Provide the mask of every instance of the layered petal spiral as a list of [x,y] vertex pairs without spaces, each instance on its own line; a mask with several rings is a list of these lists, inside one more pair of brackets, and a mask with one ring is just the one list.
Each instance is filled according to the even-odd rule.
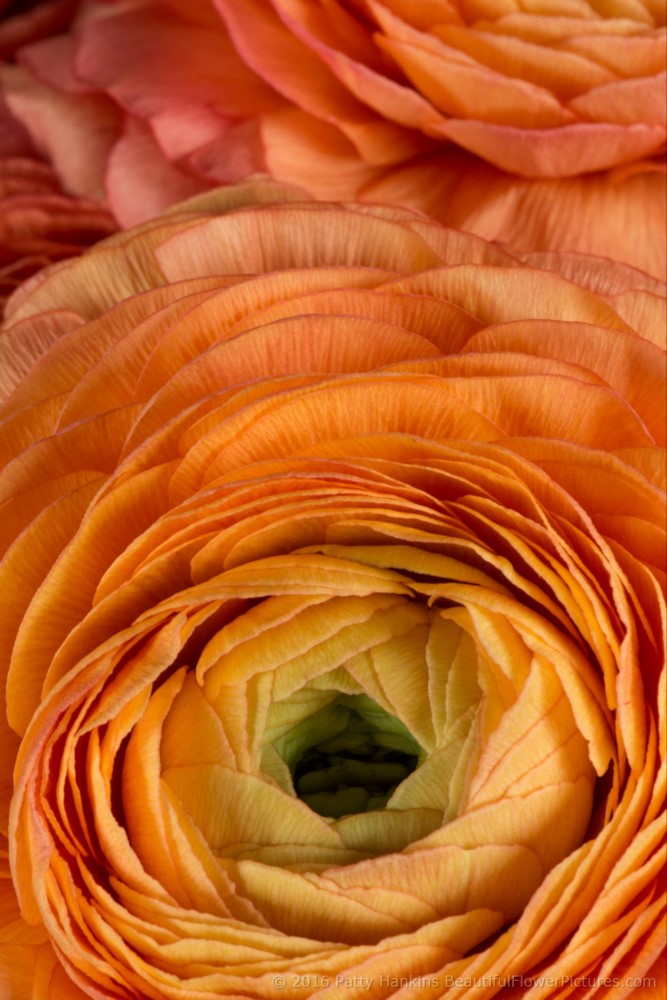
[[12,878],[1,882],[7,946],[0,949],[0,969],[15,968],[34,996],[211,1000],[215,997],[469,997],[660,996],[664,944],[665,736],[664,697],[664,286],[641,272],[584,255],[514,254],[401,208],[311,202],[295,189],[256,182],[205,195],[29,280],[10,300],[2,333],[1,664],[6,703],[2,724],[3,802]]

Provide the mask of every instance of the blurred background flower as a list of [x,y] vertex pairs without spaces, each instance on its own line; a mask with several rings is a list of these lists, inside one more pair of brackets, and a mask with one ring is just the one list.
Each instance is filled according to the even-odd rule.
[[68,192],[90,196],[106,195],[117,219],[124,227],[151,217],[170,204],[216,184],[240,181],[258,170],[300,185],[317,198],[378,200],[411,206],[492,240],[527,250],[573,250],[602,253],[662,276],[665,269],[665,7],[654,0],[620,0],[612,5],[574,0],[525,4],[487,0],[430,0],[426,3],[320,0],[198,0],[187,5],[166,0],[84,1],[69,33],[21,48],[20,67],[4,75],[9,104],[55,167]]
[[[0,667],[6,714],[0,727],[3,820],[23,921],[9,879],[0,882],[0,975],[44,1000],[83,995],[107,998],[333,997],[402,996],[401,981],[419,977],[410,994],[446,996],[450,981],[470,981],[471,995],[554,996],[587,994],[577,977],[605,983],[604,997],[619,1000],[641,981],[650,997],[664,993],[665,875],[664,449],[665,437],[664,284],[624,265],[582,255],[514,254],[400,208],[311,202],[295,189],[260,182],[213,192],[33,277],[13,295],[0,344],[2,407]],[[529,975],[552,984],[531,988]]]
[[[11,113],[0,85],[0,317],[6,299],[23,280],[49,263],[78,254],[86,247],[112,233],[117,225],[108,210],[97,200],[66,193],[53,167],[31,139],[27,129]],[[77,2],[56,0],[56,2],[36,4],[9,2],[0,3],[0,58],[9,66],[19,47],[67,27],[78,6]]]

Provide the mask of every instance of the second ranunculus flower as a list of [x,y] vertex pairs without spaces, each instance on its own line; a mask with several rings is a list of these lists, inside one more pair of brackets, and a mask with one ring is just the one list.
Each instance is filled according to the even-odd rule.
[[40,997],[151,998],[286,997],[493,996],[510,987],[514,997],[561,996],[583,981],[605,983],[605,997],[620,997],[642,982],[657,997],[664,936],[663,850],[664,832],[664,499],[661,457],[665,434],[663,287],[643,274],[592,257],[518,257],[405,210],[302,202],[300,193],[260,184],[220,192],[115,238],[29,282],[12,298],[0,344],[5,367],[0,484],[5,712],[0,731],[3,760],[15,760],[13,787],[3,786],[13,884],[3,881],[3,914],[14,945],[0,952],[0,972],[39,979]]
[[10,102],[73,194],[106,193],[119,223],[130,226],[211,185],[238,182],[259,170],[304,187],[314,198],[388,201],[424,210],[442,221],[524,250],[576,250],[607,255],[664,275],[665,7],[649,0],[621,0],[614,4],[561,1],[524,4],[470,0],[444,2],[287,0],[200,0],[196,3],[86,0],[70,33],[21,49],[22,68],[5,75]]
[[660,3],[637,0],[611,5],[562,1],[525,4],[492,0],[416,3],[405,0],[361,0],[353,3],[305,2],[301,0],[251,0],[240,5],[232,0],[214,0],[243,59],[266,81],[301,108],[326,121],[333,121],[369,163],[395,162],[406,155],[400,144],[401,128],[455,143],[510,173],[527,177],[565,177],[617,166],[665,149],[665,9]]

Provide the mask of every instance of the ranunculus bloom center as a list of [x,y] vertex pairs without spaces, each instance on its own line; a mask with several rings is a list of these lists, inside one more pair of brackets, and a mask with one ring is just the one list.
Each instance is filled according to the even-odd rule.
[[[494,578],[464,563],[412,546],[324,546],[248,563],[221,576],[221,582],[239,572],[275,593],[243,606],[204,643],[194,670],[172,676],[159,702],[170,710],[156,707],[136,729],[128,750],[137,768],[145,739],[160,741],[161,778],[217,856],[315,871],[324,863],[353,863],[403,850],[476,844],[487,850],[492,833],[485,814],[511,810],[500,823],[511,821],[511,842],[524,844],[536,867],[526,891],[581,840],[591,813],[594,771],[559,674],[574,652],[562,643],[552,651],[533,632],[550,629],[545,619],[521,622],[522,608]],[[537,824],[530,799],[537,796],[543,814]],[[312,593],[312,580],[329,580],[322,593]],[[501,632],[502,640],[489,647],[487,632]]]
[[416,768],[421,748],[400,721],[366,696],[339,696],[326,708],[310,716],[274,744],[283,758],[293,758],[292,772],[294,785],[299,798],[321,815],[334,818],[355,813],[384,808],[396,787]]

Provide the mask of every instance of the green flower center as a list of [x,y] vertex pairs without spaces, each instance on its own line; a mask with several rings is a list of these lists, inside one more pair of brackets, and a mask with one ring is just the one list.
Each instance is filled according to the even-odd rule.
[[403,723],[383,709],[366,695],[341,696],[324,708],[305,719],[273,744],[290,769],[294,788],[298,797],[316,813],[329,818],[383,809],[396,788],[417,766],[425,754]]

